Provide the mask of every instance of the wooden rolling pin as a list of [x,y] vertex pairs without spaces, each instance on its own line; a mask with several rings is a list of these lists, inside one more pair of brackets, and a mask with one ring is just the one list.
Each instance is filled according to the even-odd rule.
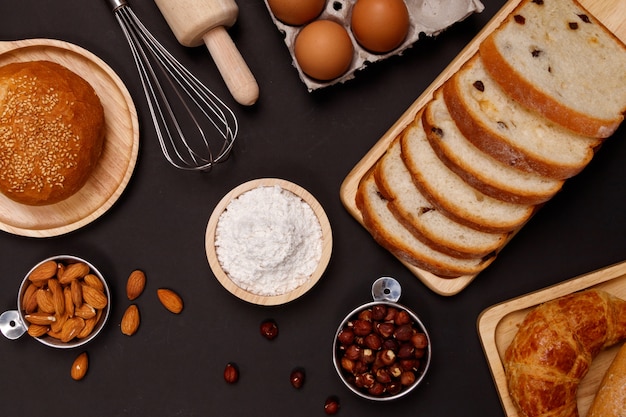
[[154,0],[177,39],[183,46],[194,47],[205,44],[214,60],[226,84],[236,101],[244,105],[252,105],[257,101],[259,93],[257,82],[234,43],[225,29],[235,24],[238,14],[238,7],[234,0]]

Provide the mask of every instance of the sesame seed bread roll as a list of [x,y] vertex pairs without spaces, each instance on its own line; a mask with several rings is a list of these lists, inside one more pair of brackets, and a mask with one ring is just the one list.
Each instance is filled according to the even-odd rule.
[[567,179],[578,173],[590,162],[594,155],[594,149],[602,142],[598,139],[585,137],[572,132],[530,110],[506,94],[487,71],[479,53],[468,61],[443,87],[444,98],[451,116],[464,136],[480,149],[499,161],[516,169],[557,179]]
[[377,162],[373,174],[380,192],[384,198],[388,200],[389,209],[400,223],[404,225],[417,238],[434,249],[452,256],[467,258],[483,257],[499,249],[505,242],[507,235],[500,233],[489,233],[481,232],[463,225],[451,219],[440,212],[422,195],[413,182],[411,175],[401,159],[401,143],[396,139],[391,145],[383,157]]
[[609,137],[622,121],[626,106],[626,46],[574,0],[526,0],[521,3],[493,33],[484,40],[479,49],[488,71],[507,93],[520,102],[551,120],[582,135],[601,138]]
[[523,172],[499,161],[474,146],[460,131],[450,114],[440,91],[438,91],[426,107],[423,116],[423,122],[427,137],[432,147],[441,160],[453,171],[471,185],[490,197],[517,204],[538,204],[546,202],[561,189],[563,181],[550,178],[533,173]]
[[430,272],[443,278],[452,278],[465,275],[472,275],[480,272],[494,260],[494,256],[482,258],[468,259],[456,258],[437,251],[423,243],[398,221],[388,209],[387,202],[377,188],[373,175],[368,174],[362,180],[357,189],[356,203],[362,215],[364,225],[376,242],[400,259],[410,264]]
[[587,415],[587,417],[621,417],[626,416],[626,344],[623,344],[613,361],[610,365],[605,374]]
[[535,206],[505,202],[488,196],[471,186],[451,170],[441,161],[432,148],[427,138],[423,127],[421,114],[419,114],[414,123],[408,127],[401,139],[402,158],[412,176],[414,182],[422,194],[436,207],[448,216],[465,225],[480,231],[496,233],[505,233],[510,232],[522,226],[531,216],[534,212]]
[[13,63],[0,67],[0,192],[17,202],[28,205],[45,205],[59,202],[76,193],[86,182],[96,165],[102,150],[104,138],[104,109],[92,86],[78,75],[61,65],[46,61],[33,61]]

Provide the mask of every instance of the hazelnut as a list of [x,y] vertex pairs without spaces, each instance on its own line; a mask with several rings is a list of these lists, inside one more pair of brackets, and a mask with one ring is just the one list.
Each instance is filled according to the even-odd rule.
[[388,349],[381,352],[380,358],[383,364],[386,365],[390,365],[394,363],[396,358],[396,354],[392,350]]
[[398,358],[405,359],[412,358],[414,355],[414,351],[415,349],[413,345],[409,343],[403,343],[398,350],[397,354]]
[[354,373],[355,363],[354,361],[349,359],[346,357],[342,357],[341,360],[341,367],[346,371],[349,373]]
[[388,339],[384,341],[383,344],[382,348],[386,349],[397,350],[398,350],[399,346],[397,342],[393,339]]
[[411,336],[411,341],[414,347],[420,349],[426,348],[428,345],[428,340],[425,334],[423,333],[418,332]]
[[395,317],[398,311],[395,307],[390,307],[387,309],[387,313],[384,319],[384,320],[389,322],[393,322],[395,321]]
[[401,359],[399,362],[400,367],[405,371],[409,371],[412,370],[414,371],[418,370],[419,366],[420,363],[418,359]]
[[351,329],[343,328],[338,335],[338,341],[343,345],[349,345],[353,343],[354,341],[354,333]]
[[371,333],[373,327],[371,321],[370,321],[358,319],[353,322],[353,330],[356,336],[366,336]]
[[344,354],[345,357],[351,360],[356,360],[360,359],[361,355],[361,349],[359,346],[355,345],[350,345],[346,350]]
[[402,325],[397,327],[394,332],[394,337],[399,341],[407,341],[411,340],[412,337],[414,332],[413,327],[409,324],[404,324]]
[[414,352],[414,357],[418,359],[420,359],[425,356],[426,350],[424,349],[418,349],[416,348]]
[[236,383],[238,381],[239,377],[239,371],[236,365],[236,364],[232,363],[232,362],[227,364],[224,370],[224,378],[227,383],[232,384]]
[[390,395],[395,395],[399,393],[402,389],[402,384],[398,381],[392,381],[391,383],[387,384],[385,388],[387,393]]
[[375,382],[372,387],[369,388],[368,391],[369,394],[375,396],[381,396],[385,391],[385,387],[382,383],[378,382]]
[[403,371],[400,377],[400,381],[402,385],[407,386],[412,385],[415,381],[416,380],[414,372],[410,371]]
[[370,333],[365,337],[364,342],[367,347],[371,349],[376,351],[382,348],[382,340],[380,336],[374,333]]
[[392,376],[392,377],[396,378],[400,377],[403,371],[403,370],[399,364],[398,363],[394,363],[389,366],[389,371]]
[[404,310],[401,310],[397,312],[397,313],[394,320],[395,324],[399,326],[402,325],[411,323],[412,319],[408,312]]
[[390,382],[391,382],[391,375],[388,369],[386,368],[381,368],[376,371],[376,379],[379,383],[386,384]]
[[365,364],[373,363],[375,359],[375,357],[374,353],[372,349],[366,348],[367,349],[362,349],[361,354],[360,361]]
[[292,371],[290,375],[290,382],[293,387],[297,389],[299,389],[303,386],[305,379],[305,374],[303,369],[301,368],[297,368],[293,370]]
[[271,340],[275,339],[278,335],[278,327],[276,322],[272,320],[267,320],[263,322],[262,322],[260,327],[260,331],[262,336],[269,340]]
[[326,399],[324,406],[324,410],[327,415],[333,415],[337,413],[339,411],[340,405],[338,397],[334,396],[331,396]]
[[372,319],[378,321],[383,320],[385,317],[387,313],[387,309],[386,305],[382,304],[377,304],[372,307]]
[[372,316],[372,310],[368,309],[364,310],[362,310],[358,315],[358,319],[371,322],[373,317]]
[[395,326],[391,323],[384,322],[382,323],[378,323],[376,327],[378,334],[382,337],[386,339],[392,336],[395,329]]

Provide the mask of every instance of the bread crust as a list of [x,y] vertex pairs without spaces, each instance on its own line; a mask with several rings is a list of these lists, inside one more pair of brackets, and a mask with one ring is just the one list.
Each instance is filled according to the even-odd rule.
[[87,181],[93,171],[102,152],[105,130],[104,109],[92,86],[85,80],[60,64],[47,61],[14,62],[0,68],[0,144],[0,191],[14,201],[29,205],[45,205],[57,203],[76,193]]
[[[582,135],[597,138],[606,138],[612,135],[623,120],[623,114],[618,114],[615,118],[605,119],[594,117],[584,112],[576,110],[565,105],[555,98],[540,89],[507,61],[498,48],[495,39],[499,30],[507,24],[512,24],[514,17],[529,2],[525,1],[519,5],[495,31],[481,42],[479,49],[485,63],[486,68],[490,74],[512,98],[543,115],[543,116],[564,127]],[[616,37],[600,22],[594,19],[593,23],[597,25],[626,50],[621,41]],[[573,3],[581,9],[587,11],[578,1],[572,0]],[[592,16],[587,12],[587,17]]]
[[617,353],[614,359],[607,370],[603,378],[586,417],[622,417],[626,415],[626,344],[623,344]]

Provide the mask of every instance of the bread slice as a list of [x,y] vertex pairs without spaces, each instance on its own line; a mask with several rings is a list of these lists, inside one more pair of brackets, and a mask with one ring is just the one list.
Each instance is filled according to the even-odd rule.
[[465,259],[452,257],[435,250],[418,239],[396,219],[388,208],[388,202],[378,190],[373,175],[369,173],[363,177],[357,189],[356,204],[362,215],[364,226],[378,243],[389,251],[400,260],[444,278],[452,278],[465,275],[474,275],[480,272],[493,261],[494,255],[485,258]]
[[481,232],[463,225],[445,216],[430,203],[417,189],[408,170],[402,161],[400,140],[396,139],[375,165],[374,175],[379,191],[388,202],[388,207],[398,221],[408,228],[415,237],[434,249],[452,256],[468,258],[483,257],[500,248],[505,242],[507,235],[502,233],[489,233]]
[[484,194],[467,183],[447,167],[438,157],[430,145],[424,130],[420,113],[412,124],[406,128],[405,133],[401,138],[402,158],[410,172],[417,187],[428,200],[437,208],[450,217],[463,224],[481,231],[499,233],[504,233],[512,231],[518,228],[528,220],[534,211],[534,206],[510,203],[495,199]]
[[451,115],[464,135],[477,147],[502,163],[523,171],[559,179],[566,179],[578,173],[587,165],[594,155],[594,150],[602,141],[598,139],[585,137],[569,131],[529,110],[507,95],[487,72],[481,54],[476,54],[443,86],[444,99]]
[[549,119],[585,136],[605,138],[611,135],[622,121],[626,106],[626,46],[591,15],[576,0],[524,0],[480,46],[480,52],[488,71],[507,93],[526,106],[542,114]]
[[522,204],[539,204],[548,200],[561,189],[563,181],[519,170],[501,162],[483,152],[471,143],[461,132],[449,112],[443,97],[441,90],[435,92],[434,99],[427,104],[423,113],[423,122],[427,137],[433,149],[440,159],[453,171],[471,185],[485,194],[494,198],[513,203]]

